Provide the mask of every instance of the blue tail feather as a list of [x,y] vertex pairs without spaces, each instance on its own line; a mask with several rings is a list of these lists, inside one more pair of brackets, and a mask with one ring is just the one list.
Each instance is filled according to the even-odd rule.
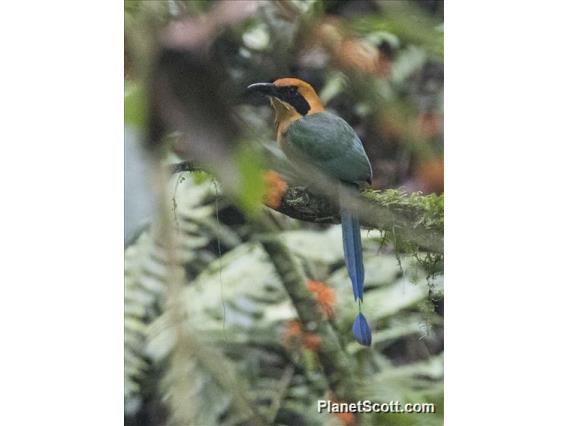
[[370,328],[366,319],[362,313],[359,313],[355,319],[352,327],[352,331],[354,336],[358,343],[365,346],[370,346],[372,342],[372,337]]
[[363,300],[364,266],[363,267],[362,247],[359,221],[357,216],[345,209],[341,209],[341,217],[344,251],[344,255],[348,273],[352,283],[353,292],[355,300]]

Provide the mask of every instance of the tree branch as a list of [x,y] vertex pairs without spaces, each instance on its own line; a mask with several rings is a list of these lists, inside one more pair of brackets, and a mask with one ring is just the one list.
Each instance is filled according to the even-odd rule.
[[[289,185],[279,205],[275,210],[290,217],[304,221],[325,224],[339,224],[340,220],[338,200],[341,198],[347,201],[350,208],[358,213],[362,226],[369,229],[376,229],[392,233],[397,242],[404,241],[411,242],[421,249],[432,252],[442,254],[444,246],[444,195],[413,193],[392,189],[381,191],[368,189],[360,193],[336,187],[320,178],[309,191],[306,187]],[[204,170],[192,162],[181,162],[170,167],[170,173]],[[310,169],[310,175],[318,172]]]
[[[418,193],[409,194],[400,190],[389,190],[383,191],[367,190],[362,193],[356,210],[360,212],[361,223],[363,227],[397,233],[395,238],[414,242],[420,247],[438,253],[443,253],[444,198],[435,194],[425,195]],[[287,189],[280,204],[275,210],[290,217],[308,222],[336,224],[340,223],[339,207],[337,202],[329,198],[309,191],[302,187],[292,186]]]

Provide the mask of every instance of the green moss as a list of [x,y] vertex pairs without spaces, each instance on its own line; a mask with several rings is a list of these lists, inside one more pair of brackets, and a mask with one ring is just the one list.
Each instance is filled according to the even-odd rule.
[[392,226],[384,228],[383,244],[389,243],[393,245],[396,254],[412,254],[424,270],[430,279],[443,272],[443,253],[425,251],[417,241],[408,237],[413,231],[417,232],[432,231],[443,236],[444,226],[444,196],[435,194],[424,195],[419,192],[411,193],[396,189],[389,189],[381,191],[368,189],[362,192],[362,196],[377,206],[386,208],[398,217],[403,217],[408,222],[408,226],[403,227],[393,221]]
[[424,195],[420,192],[408,193],[406,191],[395,189],[388,189],[383,191],[373,190],[366,190],[362,192],[362,196],[368,200],[388,208],[403,211],[407,217],[413,217],[415,220],[415,225],[421,225],[429,229],[435,229],[443,232],[444,216],[444,196],[435,194]]

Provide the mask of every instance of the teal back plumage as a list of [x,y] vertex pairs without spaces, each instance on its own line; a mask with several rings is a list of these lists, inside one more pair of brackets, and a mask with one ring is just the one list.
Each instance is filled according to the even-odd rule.
[[321,112],[305,116],[293,122],[289,127],[285,135],[285,141],[282,148],[288,156],[303,156],[307,162],[314,165],[327,174],[346,183],[353,183],[358,184],[371,181],[372,175],[371,166],[361,141],[351,126],[343,119],[328,112]]

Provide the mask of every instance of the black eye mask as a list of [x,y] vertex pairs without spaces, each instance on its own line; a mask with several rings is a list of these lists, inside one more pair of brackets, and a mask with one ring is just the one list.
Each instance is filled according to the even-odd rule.
[[275,96],[285,102],[293,106],[298,113],[302,115],[306,115],[310,109],[310,105],[302,95],[298,91],[296,86],[285,86],[279,87],[276,90]]

